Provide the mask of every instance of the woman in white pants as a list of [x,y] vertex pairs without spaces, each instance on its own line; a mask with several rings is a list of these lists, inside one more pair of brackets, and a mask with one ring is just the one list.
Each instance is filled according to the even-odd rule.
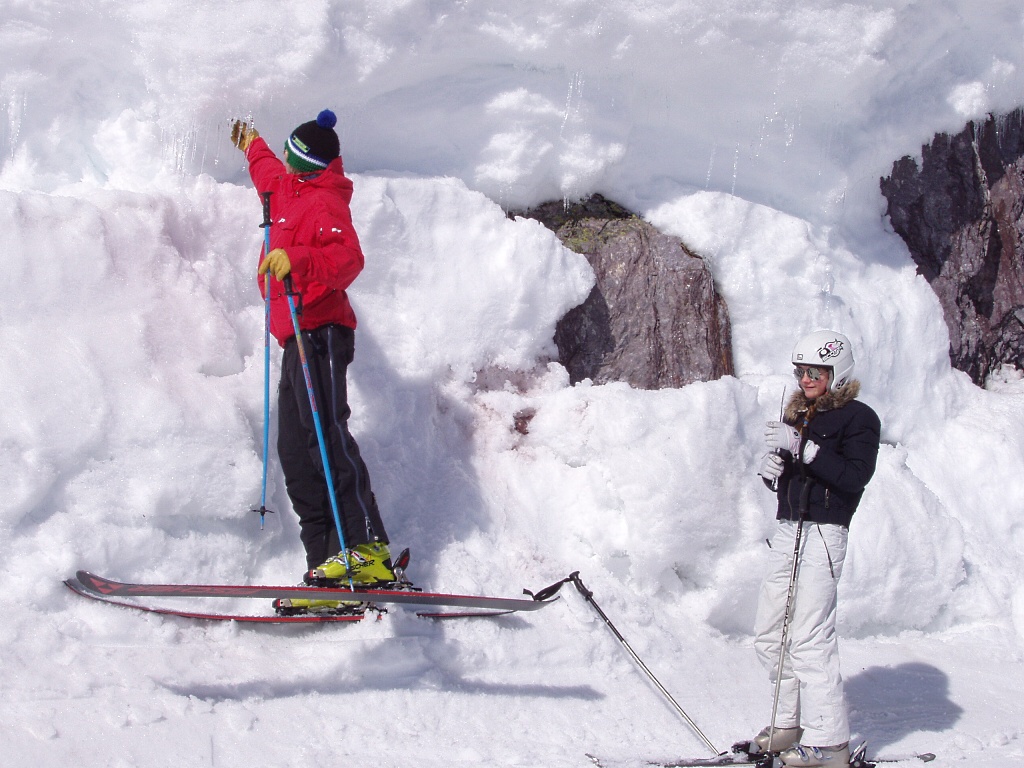
[[778,495],[777,526],[770,542],[769,570],[761,590],[755,624],[755,651],[770,677],[774,692],[773,722],[756,736],[751,745],[751,752],[778,751],[784,764],[791,766],[849,765],[849,725],[840,669],[836,632],[837,588],[846,554],[849,525],[866,486],[874,472],[880,440],[880,422],[872,408],[856,400],[861,385],[852,378],[854,361],[848,337],[833,331],[818,331],[800,340],[792,352],[799,389],[788,402],[782,422],[768,422],[766,437],[770,452],[764,457],[759,474]]

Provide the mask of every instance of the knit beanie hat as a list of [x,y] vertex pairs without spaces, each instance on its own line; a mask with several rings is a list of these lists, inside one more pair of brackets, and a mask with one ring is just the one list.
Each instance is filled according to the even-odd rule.
[[334,127],[337,121],[336,115],[328,108],[319,113],[315,121],[306,122],[296,128],[285,144],[285,159],[290,166],[299,172],[313,172],[325,169],[329,163],[340,155],[340,143]]

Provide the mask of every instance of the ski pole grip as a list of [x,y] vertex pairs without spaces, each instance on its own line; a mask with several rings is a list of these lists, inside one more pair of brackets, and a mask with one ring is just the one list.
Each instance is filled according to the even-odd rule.
[[273,192],[265,192],[261,194],[263,205],[263,215],[264,219],[260,226],[263,228],[268,228],[271,226],[270,209],[270,199]]
[[582,596],[589,601],[596,607],[597,607],[592,598],[594,593],[588,589],[583,583],[579,575],[579,571],[575,571],[567,578],[572,581]]
[[295,314],[301,316],[303,312],[303,301],[302,294],[294,290],[291,274],[287,274],[282,280],[286,295],[292,297],[296,297],[295,306]]

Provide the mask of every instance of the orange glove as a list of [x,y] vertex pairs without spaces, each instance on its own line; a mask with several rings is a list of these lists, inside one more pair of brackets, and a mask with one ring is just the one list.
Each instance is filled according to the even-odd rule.
[[258,268],[258,274],[263,275],[269,271],[272,274],[279,280],[283,280],[291,271],[291,265],[290,260],[285,250],[279,248],[273,250],[263,259]]
[[255,128],[242,120],[235,120],[232,125],[231,134],[231,141],[236,147],[244,152],[248,150],[249,146],[253,140],[259,136]]

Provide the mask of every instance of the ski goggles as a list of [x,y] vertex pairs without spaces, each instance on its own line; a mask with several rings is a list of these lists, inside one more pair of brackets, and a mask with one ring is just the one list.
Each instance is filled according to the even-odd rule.
[[827,367],[819,367],[795,366],[793,372],[795,377],[799,382],[805,374],[811,381],[818,381],[821,377],[823,373],[829,373],[831,369]]

